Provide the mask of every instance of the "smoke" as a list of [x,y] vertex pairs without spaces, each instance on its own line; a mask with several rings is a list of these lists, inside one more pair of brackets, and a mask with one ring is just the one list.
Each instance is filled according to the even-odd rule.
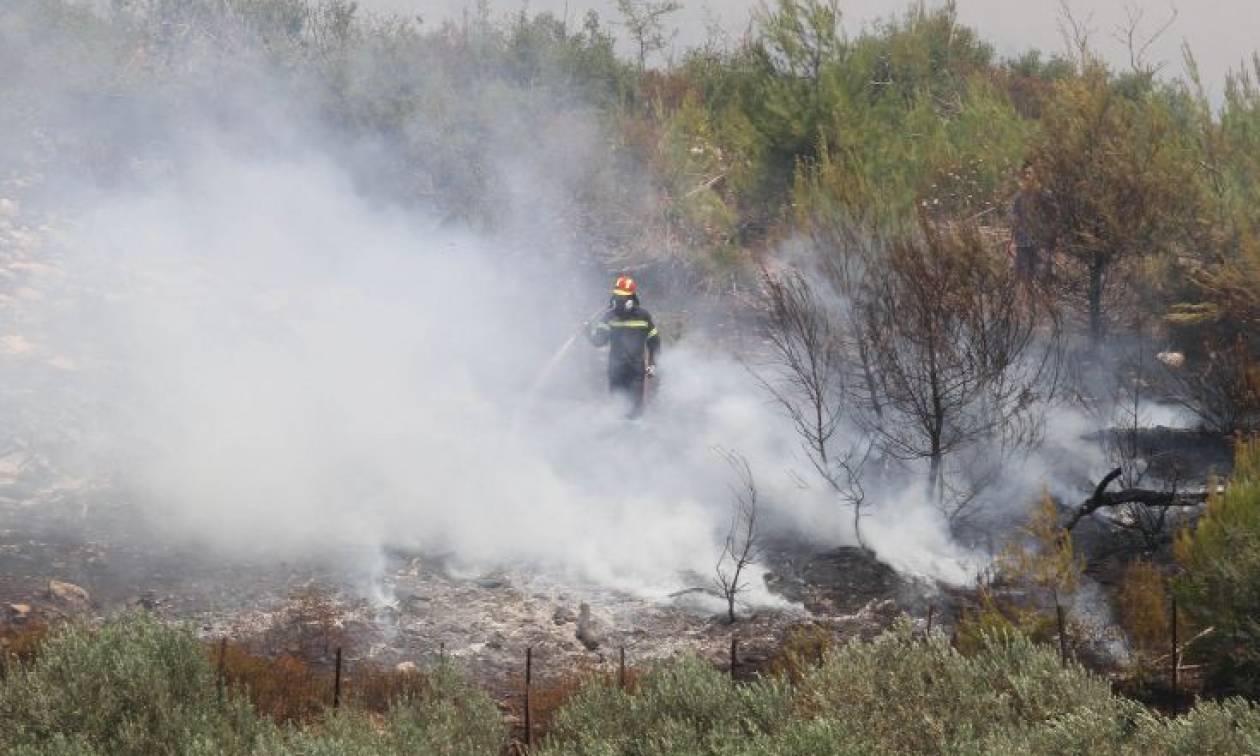
[[[65,290],[77,299],[72,313],[52,326],[55,349],[74,343],[66,358],[84,367],[68,378],[93,395],[91,463],[132,495],[150,524],[165,534],[251,555],[295,556],[326,546],[391,546],[450,553],[479,566],[526,562],[609,585],[639,587],[711,571],[729,495],[724,467],[712,447],[732,444],[763,460],[783,459],[787,439],[775,442],[772,417],[736,363],[698,357],[685,342],[665,355],[665,383],[648,419],[634,424],[604,395],[597,352],[572,352],[532,402],[527,393],[538,371],[578,322],[573,313],[603,299],[603,285],[573,292],[552,284],[565,278],[542,262],[523,262],[508,243],[366,203],[337,169],[315,155],[267,162],[212,151],[187,160],[178,187],[165,182],[101,198],[83,211],[65,237]],[[91,323],[78,320],[90,305]]]
[[[194,32],[176,39],[98,33],[95,46],[76,46],[75,32],[27,8],[5,18],[2,40],[30,54],[2,95],[23,108],[0,146],[6,172],[0,193],[22,216],[7,227],[44,225],[41,245],[5,246],[7,331],[6,377],[15,388],[3,409],[14,425],[77,477],[108,482],[109,496],[129,501],[142,531],[240,556],[281,559],[341,550],[417,549],[479,568],[516,565],[654,597],[710,580],[732,512],[731,472],[716,448],[746,455],[758,483],[765,533],[794,535],[822,545],[853,543],[849,512],[824,489],[803,485],[800,441],[740,360],[697,329],[678,340],[666,328],[662,372],[646,419],[631,423],[605,393],[602,355],[579,340],[540,386],[538,375],[606,294],[609,271],[591,259],[568,197],[576,188],[615,186],[630,206],[650,192],[633,166],[613,170],[597,161],[605,142],[601,125],[580,106],[550,111],[501,88],[443,96],[476,101],[473,135],[417,114],[399,130],[408,138],[351,134],[312,97],[313,85],[268,56]],[[886,491],[867,522],[870,543],[890,565],[955,582],[969,580],[978,558],[951,542],[946,524],[908,479],[904,491]],[[429,199],[408,182],[408,170],[449,175],[444,150],[480,155],[479,183],[459,180]],[[448,86],[450,82],[369,80],[378,91]],[[550,131],[531,137],[516,128],[525,112]],[[77,52],[69,71],[44,65],[70,46]],[[498,225],[480,224],[472,207],[498,209]],[[96,30],[100,18],[88,13],[77,22]],[[383,71],[351,58],[351,70]],[[772,600],[755,579],[754,599]]]

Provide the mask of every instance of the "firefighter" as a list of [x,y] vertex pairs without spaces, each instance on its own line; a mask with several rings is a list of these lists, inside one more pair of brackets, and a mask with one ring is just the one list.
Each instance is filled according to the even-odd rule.
[[608,310],[591,324],[588,337],[596,347],[609,346],[609,386],[611,394],[626,398],[630,407],[629,417],[636,417],[642,412],[646,378],[654,377],[660,342],[658,331],[649,312],[640,306],[636,283],[632,278],[623,276],[615,281]]

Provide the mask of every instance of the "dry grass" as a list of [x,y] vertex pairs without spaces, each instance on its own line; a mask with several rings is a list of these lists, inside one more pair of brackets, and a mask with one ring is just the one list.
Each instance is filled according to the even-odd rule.
[[352,673],[343,678],[343,696],[358,707],[376,713],[385,713],[397,702],[425,697],[430,691],[430,682],[426,674],[418,670],[399,670],[383,666],[362,664],[355,666]]
[[835,644],[835,635],[823,625],[809,624],[793,628],[771,658],[768,665],[770,673],[777,676],[785,676],[795,684],[800,682],[811,669],[821,664],[827,654]]
[[332,705],[333,680],[331,675],[318,672],[305,662],[288,655],[272,658],[254,653],[241,644],[228,643],[223,645],[216,644],[208,649],[211,661],[222,673],[227,686],[244,690],[257,712],[280,722],[308,722]]
[[1137,560],[1127,566],[1116,596],[1118,615],[1121,626],[1140,655],[1150,657],[1168,653],[1170,641],[1170,600],[1165,579],[1159,568],[1147,561]]
[[[335,673],[332,669],[317,667],[290,655],[274,657],[254,652],[245,645],[230,643],[208,646],[209,659],[216,670],[222,668],[226,686],[244,691],[258,713],[279,722],[307,723],[333,706]],[[342,665],[341,704],[380,714],[387,713],[396,702],[424,697],[430,693],[429,678],[423,671],[399,669],[362,662]]]
[[50,625],[40,621],[28,621],[0,626],[0,670],[12,660],[25,663],[31,661],[38,655],[40,648],[50,633]]

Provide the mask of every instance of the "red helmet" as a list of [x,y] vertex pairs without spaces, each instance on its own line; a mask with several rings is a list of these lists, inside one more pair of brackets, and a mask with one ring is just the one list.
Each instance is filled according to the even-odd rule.
[[637,284],[631,277],[623,276],[616,279],[612,294],[620,296],[633,296],[637,294]]

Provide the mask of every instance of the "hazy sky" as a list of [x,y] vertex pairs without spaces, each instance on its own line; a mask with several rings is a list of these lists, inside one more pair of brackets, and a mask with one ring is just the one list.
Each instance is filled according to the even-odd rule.
[[[1182,72],[1180,48],[1183,41],[1189,43],[1199,59],[1205,78],[1219,94],[1224,75],[1260,47],[1256,0],[1178,0],[1175,4],[1180,13],[1172,27],[1151,50],[1150,59],[1165,62],[1170,73]],[[1005,54],[1036,46],[1045,50],[1061,51],[1065,48],[1059,30],[1059,0],[957,0],[963,22],[976,27]],[[1174,4],[1168,0],[1069,0],[1075,14],[1082,20],[1089,19],[1097,46],[1117,65],[1128,64],[1124,47],[1113,38],[1117,27],[1127,19],[1126,7],[1144,11],[1147,27],[1151,32],[1169,18]],[[673,17],[679,30],[676,46],[694,44],[705,39],[708,18],[717,18],[728,33],[738,35],[747,27],[751,10],[759,5],[761,0],[682,0],[684,9]],[[490,0],[496,12],[518,11],[523,5],[533,11],[568,12],[569,18],[579,22],[588,9],[595,9],[607,20],[618,19],[614,0]],[[420,14],[430,21],[455,16],[476,4],[476,0],[360,0],[361,6],[371,9]],[[850,32],[875,19],[903,12],[910,0],[841,0]]]

